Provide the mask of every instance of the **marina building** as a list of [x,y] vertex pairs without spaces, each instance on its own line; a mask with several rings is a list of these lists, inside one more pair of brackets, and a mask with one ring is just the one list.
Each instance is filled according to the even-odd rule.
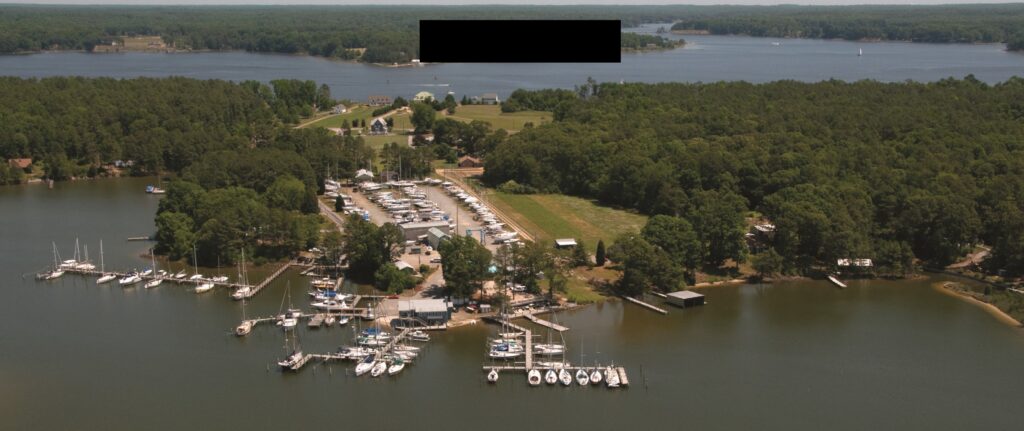
[[442,299],[413,299],[409,300],[400,300],[398,306],[399,317],[417,319],[429,325],[445,325],[451,317],[448,302]]
[[400,224],[399,227],[403,233],[405,240],[410,241],[410,240],[414,241],[427,234],[432,229],[436,229],[447,236],[450,231],[449,221],[428,221],[426,222],[413,222]]

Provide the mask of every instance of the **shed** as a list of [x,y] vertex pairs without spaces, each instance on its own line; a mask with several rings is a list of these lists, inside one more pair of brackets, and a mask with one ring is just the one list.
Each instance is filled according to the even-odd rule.
[[427,232],[428,240],[429,243],[434,249],[438,249],[441,242],[451,237],[446,233],[436,228],[430,228]]
[[705,300],[704,295],[691,291],[685,290],[668,293],[666,297],[669,303],[681,307],[685,307],[701,305],[705,305]]
[[413,273],[416,273],[415,268],[413,268],[413,266],[406,262],[401,260],[397,260],[399,261],[394,262],[395,267],[399,269],[400,270],[405,271],[407,270]]
[[555,239],[555,247],[561,249],[568,248],[572,248],[577,246],[576,240],[571,238],[564,238],[560,239]]
[[442,233],[447,234],[450,232],[450,227],[447,221],[430,221],[426,222],[416,222],[399,224],[399,228],[402,230],[405,240],[417,240],[420,236],[427,235],[432,228],[438,230]]
[[470,156],[462,156],[458,161],[458,166],[461,168],[476,168],[483,167],[483,163],[480,159]]

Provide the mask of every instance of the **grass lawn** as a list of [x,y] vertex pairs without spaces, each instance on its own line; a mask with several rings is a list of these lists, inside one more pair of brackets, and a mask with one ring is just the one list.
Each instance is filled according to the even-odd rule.
[[389,135],[367,135],[361,136],[372,149],[379,150],[384,147],[384,146],[393,142],[397,142],[401,145],[405,145],[408,141],[408,136],[403,134],[393,134]]
[[557,238],[580,238],[585,242],[589,251],[593,253],[599,240],[604,240],[606,246],[610,246],[616,236],[626,232],[638,232],[648,220],[646,216],[602,206],[585,199],[563,195],[549,194],[524,195],[508,194],[491,190],[487,196],[488,201],[517,222],[540,241],[550,242]]
[[367,106],[361,105],[355,107],[350,111],[343,114],[331,115],[317,121],[306,124],[304,127],[338,128],[340,128],[343,121],[348,120],[350,123],[354,120],[358,121],[363,120],[367,121],[368,124],[371,118],[372,109]]
[[[466,122],[477,120],[483,121],[491,124],[493,129],[504,129],[510,131],[517,131],[521,129],[526,122],[531,122],[538,126],[544,123],[550,122],[552,118],[552,113],[545,111],[526,111],[511,113],[502,113],[499,105],[464,105],[456,108],[455,114],[446,117],[449,118]],[[437,118],[443,118],[446,116],[440,116]]]

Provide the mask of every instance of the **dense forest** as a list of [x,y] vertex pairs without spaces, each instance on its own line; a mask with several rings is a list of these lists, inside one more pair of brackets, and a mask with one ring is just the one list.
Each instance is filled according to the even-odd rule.
[[1024,35],[1024,4],[991,4],[985,5],[887,6],[805,6],[739,7],[700,13],[684,18],[673,25],[672,29],[678,31],[706,31],[712,34],[740,34],[763,37],[791,37],[860,40],[892,40],[939,43],[983,43],[1008,42],[1011,50],[1022,49],[1021,39]]
[[[624,28],[646,23],[680,22],[673,29],[701,29],[717,34],[750,34],[760,36],[906,40],[936,42],[993,42],[1018,40],[1024,24],[1024,5],[901,6],[867,6],[833,7],[780,6],[771,7],[670,5],[666,6],[391,6],[76,6],[0,5],[0,54],[49,50],[87,50],[132,36],[158,36],[177,50],[242,50],[256,52],[298,53],[376,63],[406,62],[419,56],[418,20],[428,19],[620,19]],[[624,36],[624,43],[632,48],[634,37]],[[659,41],[642,41],[641,46]]]
[[824,82],[816,83],[779,82],[757,85],[740,82],[703,84],[587,84],[578,88],[576,99],[556,103],[553,123],[520,131],[486,153],[484,181],[496,187],[512,180],[526,190],[564,193],[597,199],[611,205],[687,219],[705,249],[700,256],[709,263],[743,259],[743,247],[737,248],[747,211],[757,211],[776,226],[771,252],[780,255],[783,272],[798,273],[814,267],[833,266],[840,257],[872,257],[882,271],[904,272],[915,257],[933,265],[946,265],[979,241],[993,246],[992,266],[1018,274],[1024,272],[1024,86],[1024,79],[1017,78],[990,86],[969,76],[964,80],[948,79],[933,83]]

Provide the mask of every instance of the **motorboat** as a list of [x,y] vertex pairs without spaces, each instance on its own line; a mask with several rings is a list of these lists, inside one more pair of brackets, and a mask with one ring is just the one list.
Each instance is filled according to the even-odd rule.
[[575,376],[577,383],[581,386],[585,386],[589,384],[589,374],[583,369],[578,369]]
[[173,275],[173,278],[176,279],[183,279],[187,274],[186,270],[181,270]]
[[607,387],[612,388],[617,388],[620,384],[620,378],[616,370],[609,366],[605,371],[605,379]]
[[337,321],[337,322],[339,326],[343,326],[347,324],[351,320],[351,316],[338,316]]
[[362,331],[360,335],[367,336],[375,336],[382,339],[389,339],[391,336],[391,334],[385,331],[381,331],[380,329],[376,328],[367,328]]
[[156,287],[160,285],[163,281],[163,279],[157,278],[156,278],[149,281],[144,285],[147,289]]
[[423,342],[430,341],[430,336],[424,331],[420,330],[416,330],[409,333],[408,338],[414,341],[421,341]]
[[331,299],[312,303],[312,307],[320,310],[329,311],[344,311],[352,308],[344,301],[340,301]]
[[565,350],[564,345],[558,344],[535,344],[533,346],[534,354],[541,355],[560,355],[564,354]]
[[218,276],[210,279],[212,281],[218,283],[223,283],[228,281],[230,277],[224,276]]
[[193,281],[195,281],[203,279],[203,275],[201,274],[196,273],[188,278],[188,280]]
[[284,369],[292,370],[302,362],[304,355],[302,351],[296,350],[290,355],[285,359],[278,362],[278,365]]
[[236,300],[241,300],[249,297],[251,292],[251,288],[247,286],[236,289],[232,294],[232,298]]
[[373,355],[366,355],[362,361],[355,367],[355,375],[360,376],[370,371],[375,365],[376,361]]
[[55,269],[55,270],[38,274],[36,278],[40,280],[52,280],[60,277],[64,275],[65,271],[62,269]]
[[348,358],[355,359],[362,359],[373,354],[373,350],[363,347],[357,346],[352,347],[341,347],[338,349],[338,353]]
[[298,318],[291,316],[287,315],[281,319],[279,323],[283,328],[285,330],[293,330],[297,326],[298,322]]
[[497,382],[499,378],[499,374],[497,370],[492,368],[487,375],[487,381],[490,383],[495,383]]
[[418,358],[418,353],[409,351],[398,351],[394,352],[394,356],[395,355],[402,358],[404,360],[408,362],[412,362],[417,356]]
[[373,347],[378,347],[387,345],[389,341],[385,338],[380,338],[374,335],[367,336],[359,336],[356,340],[358,345]]
[[142,281],[142,279],[140,275],[136,273],[129,273],[124,277],[119,280],[119,285],[125,286],[132,285]]
[[572,384],[572,375],[564,368],[559,370],[558,377],[560,381],[564,386],[568,386]]
[[558,379],[557,373],[552,369],[549,369],[545,374],[544,379],[547,384],[550,385],[557,383]]
[[404,369],[405,365],[404,361],[401,357],[397,357],[392,360],[390,365],[387,369],[387,373],[390,375],[395,375],[399,373]]
[[76,269],[78,264],[78,261],[74,259],[68,259],[70,260],[65,260],[60,263],[59,266],[60,269]]
[[328,326],[332,326],[336,322],[336,318],[334,314],[329,314],[325,317],[324,324],[324,325]]
[[592,384],[600,384],[602,380],[602,374],[599,368],[594,370],[594,371],[590,373],[590,380]]
[[419,347],[404,345],[398,345],[394,346],[393,350],[397,352],[416,352],[421,351]]
[[542,381],[542,377],[540,371],[536,369],[531,369],[528,373],[528,382],[530,386],[536,386],[540,385]]
[[254,325],[252,321],[247,320],[238,325],[235,329],[235,334],[238,336],[243,336],[247,335],[251,332]]
[[371,377],[378,377],[382,375],[386,371],[388,367],[386,362],[382,361],[376,361],[370,371]]
[[203,293],[211,291],[214,287],[214,284],[209,282],[203,282],[205,283],[200,283],[194,290],[195,293]]
[[142,276],[149,276],[154,273],[152,268],[148,268],[146,269],[139,274]]
[[114,274],[103,274],[97,279],[96,284],[104,284],[109,282],[117,278],[118,277]]

